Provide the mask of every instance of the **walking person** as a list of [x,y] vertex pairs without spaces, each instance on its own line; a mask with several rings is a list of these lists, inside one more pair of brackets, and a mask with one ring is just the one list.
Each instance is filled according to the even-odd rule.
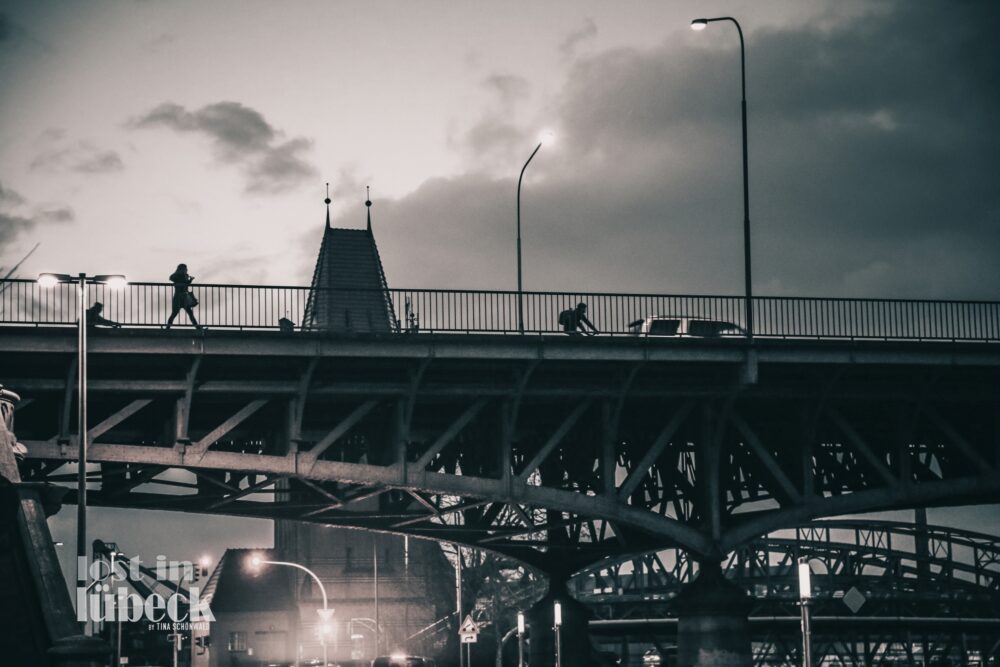
[[186,312],[192,324],[198,329],[202,328],[197,321],[192,309],[198,305],[198,301],[195,296],[190,290],[190,285],[195,278],[188,274],[187,265],[182,263],[178,265],[174,273],[170,275],[169,280],[173,283],[174,291],[172,302],[172,311],[164,327],[169,330],[175,318],[182,309]]

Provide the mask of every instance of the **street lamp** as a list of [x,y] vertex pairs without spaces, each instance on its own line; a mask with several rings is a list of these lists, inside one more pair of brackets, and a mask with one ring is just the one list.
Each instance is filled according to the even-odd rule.
[[555,667],[561,667],[561,637],[562,615],[562,610],[561,603],[557,601],[554,604],[554,628],[555,650]]
[[809,605],[812,597],[811,574],[810,566],[807,558],[803,557],[798,560],[798,577],[801,614],[801,625],[803,648],[803,658],[802,663],[803,667],[811,667],[811,634]]
[[734,17],[716,17],[714,18],[699,18],[692,21],[691,26],[692,30],[699,31],[704,30],[710,22],[730,21],[735,25],[739,35],[740,42],[742,99],[741,103],[742,119],[743,190],[744,212],[744,253],[745,285],[745,314],[746,332],[748,340],[752,340],[754,332],[752,302],[751,258],[749,203],[748,176],[747,123],[745,52],[744,36],[740,24]]
[[523,612],[517,612],[517,626],[518,648],[518,667],[524,667],[524,646],[525,624],[525,617]]
[[[73,283],[77,284],[78,302],[78,358],[77,381],[78,415],[77,431],[78,437],[77,514],[77,562],[86,562],[86,493],[87,489],[86,468],[88,441],[87,432],[87,330],[86,315],[88,299],[87,292],[87,284],[103,284],[112,289],[123,289],[127,284],[125,276],[117,274],[105,274],[88,277],[84,272],[75,276],[69,274],[41,273],[37,281],[42,288],[50,288],[62,283]],[[77,590],[86,589],[86,568],[77,567]]]
[[517,192],[517,239],[516,243],[517,261],[517,292],[518,314],[518,330],[520,334],[524,334],[523,303],[522,260],[521,221],[521,189],[523,176],[528,165],[543,145],[554,141],[554,133],[547,130],[540,135],[538,144],[525,163],[520,173]]
[[254,555],[250,557],[249,563],[254,570],[265,564],[292,567],[303,571],[313,578],[317,585],[322,595],[323,605],[322,609],[318,609],[317,612],[320,618],[320,630],[321,642],[323,649],[323,663],[325,667],[328,661],[328,650],[326,636],[330,628],[329,622],[334,612],[334,610],[328,608],[328,600],[326,592],[322,582],[316,574],[308,568],[298,563],[279,561],[274,561],[265,559],[258,555]]

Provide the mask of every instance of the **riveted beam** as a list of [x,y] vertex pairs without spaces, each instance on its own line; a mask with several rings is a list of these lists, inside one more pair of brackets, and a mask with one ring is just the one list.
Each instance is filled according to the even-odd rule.
[[601,474],[604,493],[611,495],[615,493],[617,458],[617,450],[622,412],[623,412],[627,395],[643,363],[638,363],[631,366],[620,386],[619,392],[613,406],[604,405],[605,414],[603,414],[604,432],[602,436],[602,451]]
[[830,407],[826,412],[834,423],[847,437],[852,446],[886,483],[890,487],[899,487],[899,481],[881,458],[876,455],[856,430],[837,411]]
[[420,457],[412,466],[417,470],[423,470],[436,455],[442,451],[461,431],[488,403],[487,399],[479,399],[464,410],[462,414],[451,423],[448,427]]
[[619,498],[626,499],[632,495],[638,487],[645,475],[661,455],[675,433],[694,407],[694,402],[688,401],[681,405],[657,436],[645,454],[629,474],[618,491]]
[[307,363],[299,379],[296,393],[292,401],[289,428],[289,443],[295,443],[301,439],[302,425],[307,398],[314,373],[319,361],[319,357],[312,357]]
[[[417,488],[424,492],[483,499],[487,502],[518,502],[526,505],[615,521],[674,542],[699,553],[710,553],[713,547],[706,537],[694,527],[641,509],[629,507],[606,496],[587,496],[574,491],[545,487],[525,486],[517,490],[517,499],[504,493],[502,480],[427,471],[422,477],[420,486],[409,486],[397,468],[339,461],[318,460],[310,470],[297,470],[295,457],[209,450],[199,461],[195,474],[201,469],[280,474],[289,474],[296,477],[382,487],[376,493],[395,488]],[[174,448],[96,442],[88,453],[88,460],[95,463],[142,461],[147,464],[183,468],[192,465]],[[73,460],[76,454],[72,447],[63,452],[57,444],[40,441],[24,441],[29,450],[29,458]],[[236,491],[233,487],[211,480],[231,492]],[[358,501],[356,496],[346,502]]]
[[593,401],[587,400],[578,404],[566,417],[560,425],[526,466],[517,476],[517,482],[524,484],[532,473],[539,468],[546,459],[561,442],[590,406]]
[[932,408],[926,406],[923,413],[931,423],[935,426],[948,438],[950,443],[959,449],[966,458],[972,463],[974,467],[989,472],[995,472],[995,467],[983,457],[979,453],[954,427],[941,417],[939,413]]
[[769,450],[764,446],[746,421],[733,411],[730,417],[733,423],[744,438],[744,442],[752,451],[781,489],[783,493],[790,502],[796,503],[801,501],[801,494],[785,473]]
[[255,413],[267,403],[268,399],[257,399],[249,403],[208,433],[187,449],[190,454],[197,455],[202,455],[216,442],[234,429]]
[[183,385],[183,395],[178,399],[175,405],[175,441],[179,443],[187,443],[189,439],[189,433],[190,417],[199,369],[200,369],[203,357],[199,355],[193,358],[189,367],[185,374]]
[[94,440],[103,435],[151,403],[152,399],[138,399],[132,401],[119,410],[88,430],[88,438]]
[[257,492],[262,489],[273,485],[287,477],[285,476],[270,477],[258,483],[251,485],[246,488],[233,493],[221,500],[208,506],[210,510],[219,508],[247,496]]
[[314,465],[321,455],[378,405],[378,401],[373,399],[364,402],[356,408],[311,448],[306,452],[302,453],[300,457],[305,465]]

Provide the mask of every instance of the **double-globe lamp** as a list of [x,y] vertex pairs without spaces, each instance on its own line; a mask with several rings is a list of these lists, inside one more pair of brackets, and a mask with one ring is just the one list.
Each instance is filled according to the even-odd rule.
[[[86,525],[87,491],[86,469],[88,442],[87,431],[87,335],[86,315],[88,300],[88,284],[102,284],[111,289],[117,290],[126,288],[127,282],[125,276],[118,274],[105,274],[90,276],[82,272],[76,275],[51,273],[41,273],[37,280],[40,287],[51,288],[59,284],[77,284],[78,301],[77,306],[78,328],[78,366],[77,375],[78,421],[77,425],[78,441],[77,504],[77,559],[86,559],[87,553]],[[83,580],[85,568],[78,568],[77,586],[80,591],[88,584]]]

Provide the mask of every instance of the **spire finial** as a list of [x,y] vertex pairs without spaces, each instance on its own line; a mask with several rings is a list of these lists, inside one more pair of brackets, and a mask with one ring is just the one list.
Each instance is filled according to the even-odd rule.
[[372,228],[371,219],[371,210],[372,202],[370,196],[370,186],[366,186],[366,198],[365,205],[367,209],[367,228],[370,233]]
[[330,226],[330,208],[331,200],[329,196],[329,181],[326,184],[326,197],[324,201],[326,205],[326,225],[328,229]]

